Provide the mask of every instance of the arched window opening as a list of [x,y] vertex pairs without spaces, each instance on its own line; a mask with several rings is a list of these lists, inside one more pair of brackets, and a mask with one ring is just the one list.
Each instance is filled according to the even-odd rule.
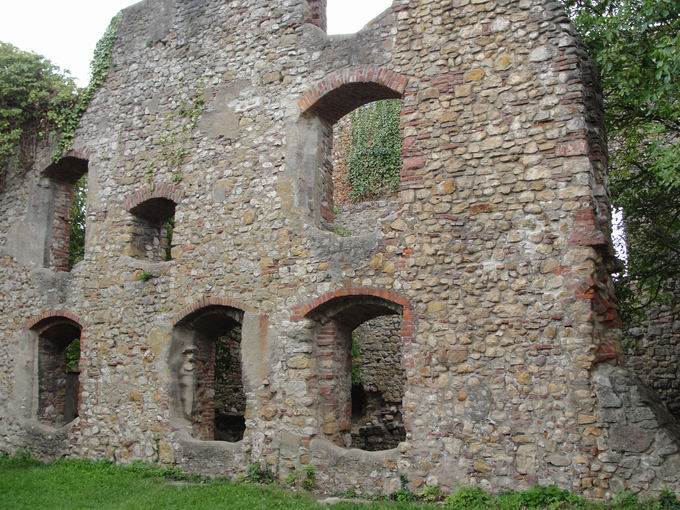
[[174,329],[170,363],[174,381],[172,394],[175,415],[181,420],[191,435],[197,439],[236,442],[242,440],[245,430],[246,400],[242,377],[241,348],[241,328],[243,317],[243,311],[223,306],[208,306],[187,316]]
[[85,248],[85,235],[87,203],[87,178],[88,164],[87,160],[71,156],[67,156],[52,164],[44,171],[44,175],[49,178],[51,183],[50,212],[46,258],[46,266],[59,271],[70,271],[76,263],[83,259]]
[[39,420],[52,424],[65,424],[70,422],[78,416],[79,374],[80,345],[81,327],[75,322],[66,318],[55,317],[42,322],[33,328],[38,335],[37,353],[38,367],[38,389],[37,416]]
[[314,348],[315,353],[319,400],[319,420],[323,435],[340,446],[356,448],[369,451],[379,451],[395,448],[405,439],[406,433],[402,417],[405,374],[402,351],[402,306],[387,300],[371,296],[347,296],[335,299],[313,311],[309,316],[318,322]]
[[172,259],[172,241],[174,229],[174,220],[176,204],[171,200],[164,198],[151,198],[131,208],[132,219],[131,230],[130,257],[158,262],[163,261],[168,261]]
[[[341,236],[347,236],[374,230],[384,214],[388,200],[399,188],[401,167],[402,137],[400,126],[401,98],[407,80],[386,70],[373,69],[356,71],[356,76],[348,72],[336,77],[330,76],[318,87],[326,92],[304,96],[301,104],[310,106],[305,112],[302,127],[305,140],[315,140],[317,147],[308,150],[317,159],[304,161],[302,165],[314,165],[315,185],[309,190],[316,195],[307,200],[314,216],[320,226]],[[345,81],[339,86],[335,81]]]

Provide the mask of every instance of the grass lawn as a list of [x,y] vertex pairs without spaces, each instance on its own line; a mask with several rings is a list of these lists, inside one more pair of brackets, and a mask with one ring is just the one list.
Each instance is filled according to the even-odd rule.
[[[184,484],[167,480],[159,470],[140,466],[129,467],[75,460],[60,461],[49,465],[43,465],[30,460],[0,457],[0,508],[16,510],[31,509],[67,510],[88,509],[106,510],[111,509],[232,509],[236,510],[285,509],[307,510],[329,508],[316,502],[307,494],[281,490],[273,486],[217,481]],[[359,509],[363,510],[428,508],[422,505],[375,502],[370,504],[341,504],[333,506],[334,510]]]
[[[556,487],[534,487],[524,491],[508,492],[494,497],[477,488],[464,486],[447,498],[444,504],[399,503],[384,501],[365,503],[344,502],[330,507],[318,503],[306,492],[285,491],[272,485],[233,483],[223,480],[206,481],[198,479],[186,482],[175,480],[188,477],[180,472],[139,464],[123,466],[72,459],[45,465],[29,458],[0,456],[0,509],[17,510],[144,509],[222,509],[245,510],[274,509],[317,510],[331,508],[335,510],[404,510],[408,509],[475,510],[680,510],[680,500],[668,490],[653,500],[640,501],[634,494],[620,493],[611,503],[599,503],[588,501],[574,494]],[[400,496],[414,499],[413,495],[402,490]]]

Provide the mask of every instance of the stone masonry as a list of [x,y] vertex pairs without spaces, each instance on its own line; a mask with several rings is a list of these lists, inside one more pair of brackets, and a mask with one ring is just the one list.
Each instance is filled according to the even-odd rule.
[[672,292],[668,303],[650,310],[641,326],[636,328],[632,328],[628,333],[632,341],[631,352],[628,362],[631,369],[635,371],[646,385],[654,389],[668,409],[676,418],[680,420],[680,286],[676,285]]
[[[194,473],[234,476],[254,462],[264,462],[280,480],[309,464],[316,466],[319,490],[391,494],[404,476],[416,492],[427,482],[449,490],[463,483],[498,491],[551,483],[602,499],[623,488],[653,494],[667,487],[680,492],[680,444],[677,423],[622,364],[619,321],[610,276],[612,257],[602,109],[593,67],[559,4],[545,0],[399,0],[356,35],[327,36],[324,0],[147,0],[123,10],[109,75],[82,120],[72,152],[56,163],[48,146],[38,152],[32,168],[9,168],[0,196],[0,451],[27,449],[44,458],[67,456],[171,464]],[[378,202],[364,228],[345,238],[335,234],[328,204],[333,123],[359,106],[381,99],[402,99],[403,164],[400,193]],[[384,315],[401,317],[400,336],[405,375],[402,405],[405,439],[388,451],[365,451],[351,446],[351,332],[365,322]],[[80,334],[81,350],[77,417],[67,423],[41,417],[40,344],[66,322]],[[216,341],[238,330],[244,400],[244,436],[218,437],[214,390]],[[63,205],[75,179],[88,172],[86,257],[68,272],[63,264]],[[161,256],[161,223],[175,214],[170,261]],[[151,218],[153,229],[141,230],[137,221]]]

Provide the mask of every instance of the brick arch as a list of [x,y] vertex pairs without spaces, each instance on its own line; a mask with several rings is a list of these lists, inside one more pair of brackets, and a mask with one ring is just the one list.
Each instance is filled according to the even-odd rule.
[[63,318],[68,319],[76,323],[83,330],[83,323],[78,315],[72,312],[60,309],[52,309],[44,311],[38,315],[31,318],[24,324],[24,329],[30,330],[35,328],[42,323],[50,319],[56,319]]
[[350,352],[353,341],[352,332],[361,324],[372,319],[386,315],[401,314],[401,328],[399,334],[402,345],[401,355],[405,366],[409,364],[404,351],[405,344],[412,344],[414,331],[412,308],[408,299],[401,295],[386,289],[371,287],[345,287],[325,294],[306,304],[295,308],[293,320],[309,319],[315,323],[312,333],[312,355],[318,362],[314,364],[314,377],[311,383],[317,395],[317,417],[323,437],[342,447],[346,445],[346,436],[352,432],[352,393]]
[[151,188],[141,188],[129,194],[124,201],[124,207],[126,211],[130,211],[138,207],[145,202],[154,199],[164,199],[172,202],[176,204],[180,202],[183,196],[182,190],[176,185],[168,183],[160,183],[162,184],[157,184]]
[[314,311],[338,299],[348,297],[364,297],[368,296],[385,300],[402,306],[402,320],[405,322],[411,322],[413,318],[412,308],[407,298],[397,293],[382,288],[372,287],[345,287],[337,290],[328,292],[308,303],[294,308],[292,319],[294,321],[299,321],[312,315]]
[[298,104],[302,114],[315,114],[327,121],[333,123],[357,108],[371,102],[386,99],[397,99],[402,97],[408,83],[408,77],[385,68],[377,66],[359,66],[331,73],[311,88],[299,99]]
[[211,296],[203,296],[200,299],[185,307],[177,314],[175,316],[173,320],[173,326],[177,326],[193,314],[205,308],[218,306],[232,308],[248,313],[253,313],[257,311],[254,308],[238,300],[230,298],[223,298]]

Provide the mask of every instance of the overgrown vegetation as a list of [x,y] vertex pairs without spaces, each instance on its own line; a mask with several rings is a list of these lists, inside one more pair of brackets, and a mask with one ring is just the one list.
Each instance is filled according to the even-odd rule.
[[257,463],[252,463],[247,466],[245,475],[243,476],[243,480],[251,483],[255,483],[266,484],[273,483],[274,479],[272,474],[266,465],[259,462],[255,462]]
[[351,196],[352,200],[357,201],[375,198],[390,192],[397,191],[400,183],[401,157],[402,142],[399,123],[401,107],[401,100],[385,100],[376,102],[355,110],[351,115],[351,142],[347,154],[348,178],[352,189]]
[[41,56],[20,50],[9,44],[0,42],[0,173],[4,173],[11,160],[15,158],[20,166],[26,166],[31,164],[36,142],[48,136],[52,131],[61,129],[64,119],[70,116],[72,111],[79,100],[78,90],[72,78]]
[[648,307],[665,301],[672,286],[680,277],[680,142],[680,3],[674,0],[564,0],[567,8],[591,54],[601,70],[610,153],[610,186],[613,206],[623,211],[628,252],[627,270],[616,279],[617,291],[625,321],[631,326]]

